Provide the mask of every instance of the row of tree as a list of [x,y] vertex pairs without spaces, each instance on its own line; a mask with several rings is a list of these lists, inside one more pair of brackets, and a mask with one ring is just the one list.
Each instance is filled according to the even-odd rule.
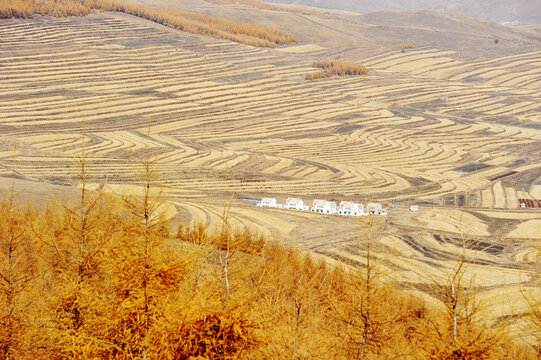
[[380,231],[369,218],[360,241],[366,247],[364,265],[334,266],[229,226],[230,202],[225,201],[220,230],[212,231],[202,225],[179,227],[162,217],[163,195],[156,186],[155,171],[157,163],[148,146],[141,154],[141,170],[134,180],[142,186],[138,196],[108,196],[87,189],[88,178],[83,134],[82,153],[79,162],[81,187],[78,201],[72,204],[52,204],[40,212],[29,206],[19,206],[14,176],[11,190],[0,208],[0,349],[4,359],[388,359],[534,359],[541,351],[518,344],[497,324],[491,324],[481,316],[474,288],[462,280],[465,258],[460,259],[449,277],[430,289],[443,306],[433,307],[381,281],[379,264],[374,252]]
[[56,17],[77,16],[84,16],[89,14],[92,10],[90,7],[84,4],[79,0],[62,0],[58,1],[52,0],[2,0],[0,3],[0,18],[31,18],[35,15],[52,16]]
[[298,38],[294,35],[274,28],[246,22],[241,22],[216,18],[210,16],[176,10],[133,4],[115,0],[3,0],[0,4],[0,18],[9,18],[13,17],[28,18],[32,17],[36,14],[51,16],[85,16],[94,10],[122,12],[149,20],[173,28],[188,32],[206,35],[221,39],[226,39],[258,47],[274,47],[280,44],[289,44],[293,42],[298,42]]

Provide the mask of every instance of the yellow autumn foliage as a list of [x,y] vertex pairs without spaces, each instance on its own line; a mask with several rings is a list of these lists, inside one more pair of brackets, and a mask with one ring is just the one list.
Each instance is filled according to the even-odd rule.
[[[173,223],[157,219],[150,227],[144,227],[140,218],[124,208],[124,201],[109,198],[100,200],[87,214],[89,223],[85,231],[85,252],[80,251],[81,229],[76,205],[52,205],[40,211],[18,206],[10,218],[12,206],[5,202],[0,205],[0,243],[4,246],[12,234],[21,234],[11,255],[20,265],[11,273],[18,282],[16,296],[8,297],[9,252],[2,246],[0,256],[0,272],[2,276],[0,316],[0,349],[11,358],[24,359],[128,359],[139,358],[168,359],[352,359],[364,357],[371,359],[386,359],[400,357],[408,359],[497,359],[511,353],[524,359],[536,357],[499,330],[470,321],[464,329],[460,350],[465,357],[460,357],[448,335],[449,319],[445,311],[432,308],[419,299],[403,293],[393,285],[381,283],[374,277],[367,287],[364,269],[332,266],[267,239],[264,243],[246,233],[229,234],[238,240],[230,242],[229,292],[227,296],[220,257],[224,254],[221,231],[214,234],[201,225],[172,231]],[[481,329],[483,338],[470,339],[468,334],[478,334]]]
[[321,71],[306,74],[306,80],[313,80],[333,76],[335,75],[339,76],[356,75],[365,75],[368,73],[368,69],[365,66],[351,62],[346,61],[334,60],[327,60],[323,61],[317,61],[313,63],[314,67],[322,69]]
[[[15,184],[15,160],[11,190],[0,204],[0,354],[5,359],[163,359],[179,360],[200,359],[222,360],[235,359],[435,359],[455,360],[472,359],[535,359],[538,350],[529,348],[512,338],[500,325],[484,322],[474,286],[463,282],[464,256],[447,279],[426,290],[444,305],[436,308],[402,291],[397,285],[381,281],[378,261],[371,254],[379,227],[369,218],[367,225],[368,235],[359,240],[366,245],[366,263],[337,266],[246,231],[235,231],[229,224],[230,206],[224,205],[222,228],[211,230],[200,224],[181,226],[158,209],[167,200],[156,184],[157,159],[147,143],[139,174],[133,179],[142,189],[137,195],[108,195],[100,190],[91,191],[86,186],[89,179],[86,162],[85,127],[83,122],[82,149],[79,161],[80,197],[67,204],[51,204],[41,211],[19,204]],[[151,122],[149,118],[147,136],[151,135]],[[537,315],[534,303],[531,314]]]

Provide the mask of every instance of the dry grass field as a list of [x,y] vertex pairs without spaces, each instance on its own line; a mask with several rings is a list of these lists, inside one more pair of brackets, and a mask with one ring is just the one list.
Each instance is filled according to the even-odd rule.
[[[541,237],[539,210],[519,210],[518,198],[541,198],[541,44],[528,44],[522,52],[514,48],[491,58],[422,44],[401,51],[395,45],[381,46],[371,54],[331,46],[331,41],[309,41],[289,48],[265,49],[178,31],[123,14],[101,13],[82,18],[0,20],[0,177],[11,173],[14,144],[17,176],[31,184],[33,189],[76,185],[77,158],[81,150],[82,121],[86,122],[88,171],[95,186],[107,183],[112,191],[130,181],[148,143],[157,159],[156,179],[174,201],[183,222],[198,221],[219,226],[225,193],[237,196],[232,206],[232,225],[271,236],[293,246],[311,250],[332,261],[363,263],[367,237],[365,220],[257,207],[243,200],[275,195],[281,202],[293,195],[310,202],[316,198],[362,201],[376,200],[397,205],[387,216],[377,219],[376,255],[382,262],[386,279],[402,282],[412,292],[451,271],[467,243],[467,268],[494,309],[494,318],[522,312],[525,304],[501,308],[501,298],[520,298],[520,287],[534,290],[539,284],[530,281],[529,267],[536,261],[535,247]],[[342,57],[369,68],[367,76],[304,80],[314,60]],[[319,16],[287,14],[326,25],[339,15]],[[420,213],[409,213],[408,205],[421,204]],[[151,136],[145,135],[149,116],[152,120]],[[213,11],[227,13],[232,9],[218,6]]]

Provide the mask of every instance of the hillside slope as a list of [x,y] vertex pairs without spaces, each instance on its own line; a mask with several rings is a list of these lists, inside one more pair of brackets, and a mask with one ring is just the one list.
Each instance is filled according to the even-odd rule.
[[[182,1],[166,0],[153,1],[147,0],[131,0],[135,3],[146,5],[154,4],[165,8],[196,12],[215,17],[245,22],[251,22],[286,30],[294,34],[304,43],[314,43],[333,50],[334,55],[343,60],[353,60],[391,50],[395,50],[400,43],[413,43],[416,47],[426,46],[455,51],[458,56],[473,59],[512,55],[536,50],[541,43],[540,38],[529,31],[524,31],[518,27],[508,27],[463,16],[431,11],[409,12],[398,13],[394,12],[381,12],[361,15],[331,11],[318,14],[264,10],[245,5],[216,5],[199,0]],[[497,38],[500,45],[494,46]]]
[[[122,193],[129,185],[135,159],[144,153],[147,145],[160,157],[158,179],[181,212],[184,224],[194,220],[220,227],[224,193],[238,195],[231,207],[231,226],[259,231],[292,246],[314,251],[329,260],[361,264],[366,250],[359,218],[257,207],[241,198],[275,197],[281,202],[291,195],[310,203],[315,198],[364,202],[374,199],[394,208],[377,220],[383,228],[376,253],[386,273],[413,292],[431,285],[425,274],[444,277],[463,252],[462,239],[472,240],[474,248],[466,255],[494,319],[509,319],[524,310],[508,299],[522,298],[524,270],[531,267],[537,253],[532,239],[538,239],[541,213],[535,209],[518,209],[519,198],[539,199],[541,195],[540,129],[541,47],[535,35],[468,18],[432,13],[380,13],[363,15],[329,13],[320,16],[261,10],[240,6],[202,6],[199,1],[182,2],[163,0],[179,10],[196,3],[190,10],[230,19],[246,19],[295,32],[303,41],[300,45],[256,48],[225,40],[183,32],[126,14],[105,12],[84,17],[17,19],[0,20],[0,79],[0,175],[10,175],[14,159],[17,176],[37,183],[76,184],[76,161],[81,151],[81,119],[86,119],[88,170],[95,189],[105,182],[111,192]],[[369,74],[362,77],[336,77],[313,81],[305,81],[314,61],[344,59],[368,66]],[[419,213],[407,211],[412,202],[422,205]],[[147,133],[149,116],[152,121],[152,134]]]
[[[132,359],[137,358],[170,359],[254,360],[291,358],[296,359],[351,359],[351,354],[359,353],[374,359],[387,359],[406,354],[408,359],[455,359],[454,354],[475,354],[474,358],[497,359],[513,353],[515,359],[534,359],[534,352],[505,333],[501,324],[495,327],[484,316],[488,308],[470,310],[478,295],[460,289],[456,304],[446,296],[449,292],[445,283],[432,291],[441,298],[440,306],[435,306],[381,281],[379,267],[334,267],[315,257],[271,243],[267,244],[245,232],[235,233],[224,228],[217,234],[202,226],[168,232],[170,224],[154,212],[157,197],[113,199],[87,192],[77,204],[51,205],[44,212],[18,206],[21,199],[12,195],[21,189],[13,184],[12,191],[0,192],[0,273],[4,279],[0,284],[0,342],[6,358],[29,359]],[[455,318],[444,309],[457,309]],[[147,181],[147,189],[154,190],[152,183]],[[461,280],[453,281],[453,285],[461,285]]]
[[368,13],[378,11],[400,11],[423,10],[443,11],[448,13],[459,14],[499,23],[506,22],[514,22],[517,24],[535,24],[541,23],[541,3],[536,1],[520,0],[509,1],[499,0],[485,0],[477,1],[457,0],[453,1],[449,0],[415,0],[411,1],[389,0],[346,0],[342,1],[326,0],[266,0],[264,1],[275,3],[283,3],[353,11],[364,13]]
[[226,39],[258,47],[273,47],[279,44],[290,44],[299,40],[293,35],[285,33],[280,30],[248,22],[243,23],[201,15],[197,13],[180,11],[152,6],[144,6],[122,1],[110,0],[62,0],[58,1],[47,0],[41,1],[33,0],[22,2],[11,0],[6,0],[0,4],[0,18],[31,18],[37,15],[57,17],[78,16],[86,16],[92,13],[102,11],[119,12],[146,19],[181,31],[205,35],[217,38]]

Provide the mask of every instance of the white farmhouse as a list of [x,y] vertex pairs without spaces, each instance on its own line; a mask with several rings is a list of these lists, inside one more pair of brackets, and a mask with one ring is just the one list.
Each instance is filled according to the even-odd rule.
[[270,207],[274,208],[277,207],[277,203],[276,198],[263,198],[260,203],[262,207]]
[[375,214],[380,210],[382,209],[382,204],[380,203],[368,203],[367,206],[368,210],[370,213],[371,214]]
[[364,214],[364,205],[362,204],[358,204],[353,202],[341,201],[338,208],[338,214],[341,215],[360,216]]
[[415,212],[419,211],[419,205],[412,205],[409,207],[409,211]]
[[311,209],[312,212],[323,212],[328,202],[329,201],[316,199],[313,202]]
[[337,207],[336,202],[330,202],[326,200],[322,200],[316,199],[313,203],[311,210],[311,211],[316,212],[328,214],[336,214],[337,212]]
[[336,214],[337,212],[337,206],[336,202],[330,202],[328,203],[329,205],[329,212],[327,213],[332,214]]
[[379,215],[386,216],[387,214],[387,209],[380,209],[378,210],[377,210],[376,214]]
[[287,198],[285,206],[285,208],[289,209],[302,210],[304,209],[304,203],[302,199],[296,198]]

